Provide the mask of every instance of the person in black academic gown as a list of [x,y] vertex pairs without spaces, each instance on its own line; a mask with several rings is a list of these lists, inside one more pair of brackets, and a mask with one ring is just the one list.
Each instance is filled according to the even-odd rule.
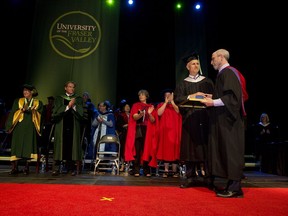
[[[184,107],[180,106],[180,112],[182,116],[182,130],[181,135],[180,156],[180,160],[186,167],[186,182],[180,185],[180,188],[186,188],[194,186],[198,181],[198,176],[206,177],[208,173],[207,166],[208,127],[209,127],[208,120],[208,111],[202,106]],[[201,92],[209,93],[213,92],[214,85],[212,80],[202,75],[201,72],[199,57],[197,53],[193,53],[183,59],[189,74],[186,78],[177,84],[174,94],[174,100],[176,104],[180,104],[188,99],[197,97],[195,95],[205,95]]]
[[214,187],[217,196],[227,198],[237,197],[238,198],[243,197],[243,192],[241,186],[241,179],[243,175],[245,139],[245,129],[242,106],[242,93],[240,80],[228,62],[229,58],[229,52],[224,49],[219,49],[213,53],[211,63],[214,69],[218,71],[218,74],[215,83],[215,88],[212,95],[206,95],[204,103],[210,110],[210,121],[209,142],[208,144],[210,156],[209,161],[210,159],[209,167],[213,176],[227,179],[226,187],[222,190],[218,190]]

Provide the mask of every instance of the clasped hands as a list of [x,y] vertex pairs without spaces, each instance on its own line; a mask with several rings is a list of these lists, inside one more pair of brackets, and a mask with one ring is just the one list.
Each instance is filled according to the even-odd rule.
[[105,120],[101,117],[103,116],[98,115],[97,120],[97,121],[101,123]]
[[31,110],[31,107],[28,106],[28,104],[25,104],[21,110],[23,112]]
[[69,103],[68,106],[69,108],[73,108],[75,105],[76,99],[74,98],[72,98]]
[[166,104],[173,101],[174,99],[174,94],[172,91],[172,93],[165,97],[165,102]]

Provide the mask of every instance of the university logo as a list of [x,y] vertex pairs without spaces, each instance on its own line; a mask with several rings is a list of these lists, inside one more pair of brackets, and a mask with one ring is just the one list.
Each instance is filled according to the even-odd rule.
[[50,29],[49,36],[50,43],[54,51],[64,58],[73,59],[81,59],[86,57],[93,53],[97,48],[100,42],[101,38],[101,31],[100,26],[96,19],[92,16],[84,12],[78,11],[72,11],[62,15],[55,20]]

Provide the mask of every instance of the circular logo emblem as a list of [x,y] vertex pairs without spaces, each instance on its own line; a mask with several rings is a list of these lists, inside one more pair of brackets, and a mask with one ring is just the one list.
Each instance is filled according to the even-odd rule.
[[50,43],[54,51],[63,57],[70,59],[80,59],[88,56],[94,52],[97,48],[100,42],[101,38],[101,31],[100,26],[96,19],[90,15],[84,12],[78,11],[71,11],[71,12],[64,14],[54,21],[50,29],[49,36]]

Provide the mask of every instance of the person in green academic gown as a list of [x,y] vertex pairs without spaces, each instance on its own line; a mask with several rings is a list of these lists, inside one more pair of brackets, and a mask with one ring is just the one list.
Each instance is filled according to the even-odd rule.
[[[65,162],[66,167],[68,172],[71,171],[71,175],[79,174],[80,170],[80,166],[82,158],[81,129],[81,122],[83,119],[83,98],[75,93],[76,83],[73,81],[69,81],[64,84],[65,93],[61,95],[55,97],[54,106],[52,116],[55,125],[54,134],[54,159],[53,170],[52,175],[59,175],[60,171],[60,166],[61,162]],[[75,172],[75,165],[78,166]]]
[[42,111],[43,111],[43,102],[35,98],[38,94],[38,93],[35,87],[29,84],[25,84],[23,87],[23,97],[15,99],[10,113],[6,123],[6,127],[7,133],[12,135],[11,144],[11,156],[10,160],[12,164],[12,169],[9,174],[14,175],[19,173],[18,166],[18,160],[24,160],[25,167],[23,171],[25,175],[29,174],[29,162],[33,159],[37,159],[38,155],[38,141],[41,134],[40,128]]

